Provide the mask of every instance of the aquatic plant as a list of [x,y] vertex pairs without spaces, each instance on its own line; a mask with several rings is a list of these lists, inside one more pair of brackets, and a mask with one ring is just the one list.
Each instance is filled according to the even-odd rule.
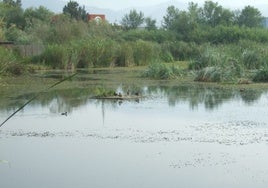
[[264,67],[266,68],[263,68],[259,70],[254,74],[253,79],[254,82],[268,82],[268,67]]
[[244,65],[247,69],[257,69],[259,68],[261,63],[261,59],[260,55],[256,50],[252,50],[246,49],[242,54],[242,61]]
[[181,75],[182,73],[182,71],[177,67],[173,65],[169,65],[162,63],[153,63],[149,65],[147,69],[143,72],[142,76],[145,77],[156,79],[172,79],[177,77]]
[[94,96],[97,97],[103,97],[114,96],[115,92],[114,90],[109,89],[102,87],[96,87],[93,92]]
[[143,40],[139,40],[134,43],[133,44],[133,57],[135,65],[139,66],[142,65],[147,65],[156,61],[160,60],[160,55],[161,51],[160,47],[157,43],[144,41]]

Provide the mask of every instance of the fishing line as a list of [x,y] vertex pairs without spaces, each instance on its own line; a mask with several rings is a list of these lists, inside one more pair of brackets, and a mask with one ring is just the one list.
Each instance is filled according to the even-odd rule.
[[[25,103],[14,112],[3,122],[1,123],[0,128],[10,119],[17,113],[21,110],[32,101],[38,97],[38,96],[42,94],[42,92],[40,92],[34,96]],[[59,81],[47,88],[43,90],[43,92],[52,88],[67,80],[72,78],[73,77],[79,73],[74,73],[76,74],[73,74]]]

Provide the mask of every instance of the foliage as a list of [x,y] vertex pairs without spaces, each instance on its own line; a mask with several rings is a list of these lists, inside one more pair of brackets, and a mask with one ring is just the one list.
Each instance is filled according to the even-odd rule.
[[21,4],[21,0],[15,0],[17,1],[11,0],[3,0],[3,3],[13,7],[21,7],[22,3]]
[[12,25],[16,25],[18,28],[23,29],[24,29],[26,22],[25,24],[25,20],[23,16],[24,13],[22,8],[21,7],[21,1],[5,0],[1,3],[0,1],[0,18],[3,18],[3,20],[6,24],[7,28],[11,26]]
[[96,67],[106,67],[111,65],[115,59],[116,55],[116,47],[117,47],[114,41],[110,39],[104,38],[89,38],[86,40],[82,40],[77,43],[77,47],[73,49],[77,51],[80,65],[82,62],[87,65],[85,66],[87,67],[91,66]]
[[201,22],[206,25],[214,27],[221,24],[222,25],[232,25],[233,16],[234,16],[232,12],[230,10],[226,9],[225,9],[216,2],[217,3],[210,1],[205,1],[204,6],[201,11]]
[[130,10],[129,14],[125,14],[121,21],[122,27],[127,30],[132,29],[137,29],[140,25],[144,23],[144,14],[141,12],[138,13],[135,9],[131,10]]
[[197,74],[195,78],[195,81],[208,82],[220,82],[222,79],[222,75],[223,71],[220,68],[216,67],[206,67],[197,72]]
[[165,42],[168,41],[175,41],[175,38],[173,32],[167,31],[160,29],[156,30],[131,30],[120,33],[120,38],[123,39],[127,41],[136,41],[140,39],[146,41],[150,41],[160,43],[160,44]]
[[93,92],[96,97],[105,97],[114,96],[115,91],[107,89],[103,87],[96,87]]
[[[190,2],[187,10],[181,10],[173,6],[167,7],[167,12],[163,19],[162,28],[156,28],[156,20],[150,17],[145,18],[142,12],[132,10],[121,19],[122,26],[105,22],[98,23],[94,22],[87,22],[85,8],[74,1],[69,1],[63,9],[63,14],[56,14],[43,7],[22,9],[20,0],[5,0],[0,2],[0,40],[15,42],[16,47],[1,52],[1,72],[12,72],[18,75],[24,66],[23,62],[37,63],[54,68],[62,68],[66,69],[73,68],[103,67],[112,66],[138,66],[149,65],[152,75],[156,74],[155,78],[169,78],[174,76],[176,71],[172,66],[158,64],[162,62],[188,61],[189,69],[196,74],[196,80],[207,81],[233,82],[241,78],[251,79],[252,72],[256,72],[260,75],[264,75],[263,71],[267,65],[268,59],[268,31],[260,27],[262,16],[257,8],[247,6],[240,11],[232,11],[223,7],[216,2],[206,1],[201,7],[196,3]],[[25,57],[19,56],[17,50],[21,44],[36,44],[44,47],[39,55],[32,57]]]
[[88,28],[87,24],[81,21],[70,19],[66,16],[64,15],[63,15],[56,16],[51,25],[48,29],[47,37],[45,40],[46,42],[51,44],[55,43],[59,44],[63,44],[70,41],[77,39],[79,39],[82,37],[86,37],[88,33],[87,32]]
[[38,20],[44,22],[49,22],[52,18],[54,14],[54,13],[49,10],[46,8],[42,6],[41,6],[37,8],[29,8],[25,9],[24,13],[24,17],[26,21],[28,27],[32,27],[35,23]]
[[133,43],[131,42],[123,42],[122,44],[121,42],[120,48],[119,48],[117,57],[115,61],[115,65],[125,67],[131,66],[135,65],[134,61],[133,52]]
[[257,51],[253,50],[246,49],[242,54],[242,60],[244,64],[247,69],[256,69],[260,67],[260,63],[261,59],[259,58],[261,58],[258,53]]
[[268,68],[266,67],[264,68],[263,68],[257,71],[253,77],[253,81],[258,82],[268,82]]
[[148,66],[148,67],[144,72],[142,76],[145,77],[156,79],[173,79],[181,75],[181,71],[178,67],[172,66],[167,65],[163,63],[153,63]]
[[178,16],[179,16],[179,12],[180,12],[178,8],[175,8],[175,6],[169,6],[167,9],[166,14],[163,18],[163,28],[170,30],[173,30],[174,28],[174,23]]
[[133,46],[133,56],[135,65],[139,66],[142,65],[148,65],[148,64],[159,60],[160,59],[159,55],[161,50],[158,44],[152,42],[148,42],[141,40],[139,40],[135,42]]
[[52,45],[48,45],[44,52],[38,58],[39,63],[43,63],[49,66],[50,66],[55,69],[56,68],[65,68],[65,67],[67,64],[68,59],[67,55],[66,48],[64,48],[64,46],[56,44]]
[[146,18],[145,19],[145,24],[146,24],[145,28],[148,30],[156,30],[157,29],[156,24],[156,20],[149,17],[148,17]]
[[0,58],[1,56],[0,63],[0,75],[3,74],[21,75],[22,74],[26,71],[26,67],[22,64],[18,62],[17,63],[17,58],[12,51],[12,50],[5,49],[0,47]]
[[83,7],[79,6],[79,4],[75,1],[71,1],[71,0],[66,4],[68,5],[65,5],[63,9],[63,13],[70,16],[70,17],[74,19],[79,20],[87,21],[87,13],[84,6]]
[[251,6],[246,6],[241,12],[241,13],[238,18],[237,21],[240,26],[244,26],[253,28],[254,27],[260,27],[262,22],[263,16],[262,18],[261,12],[257,9]]
[[205,51],[204,52],[200,54],[200,57],[190,62],[189,69],[194,70],[195,70],[196,76],[195,80],[197,81],[216,82],[232,82],[238,79],[244,75],[244,72],[241,63],[239,63],[239,60],[231,56],[230,50],[231,46],[229,47],[222,47],[220,46],[216,48],[211,46],[207,46]]

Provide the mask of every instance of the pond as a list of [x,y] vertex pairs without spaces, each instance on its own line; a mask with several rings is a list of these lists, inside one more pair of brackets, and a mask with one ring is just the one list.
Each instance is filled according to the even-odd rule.
[[[42,93],[22,110],[10,119],[0,130],[0,187],[82,187],[202,187],[268,187],[268,181],[268,119],[268,94],[267,90],[239,89],[224,89],[201,84],[170,84],[165,81],[155,83],[148,80],[137,80],[131,77],[124,79],[120,76],[121,72],[112,73],[105,71],[96,71],[92,72],[82,72],[75,80],[69,81],[84,87],[58,88]],[[31,92],[24,94],[0,99],[0,122],[2,122],[20,106],[37,93]],[[93,99],[94,91],[99,87],[107,87],[124,94],[129,91],[134,93],[138,92],[141,98],[133,100],[123,100]],[[60,78],[55,74],[51,74],[55,79]]]

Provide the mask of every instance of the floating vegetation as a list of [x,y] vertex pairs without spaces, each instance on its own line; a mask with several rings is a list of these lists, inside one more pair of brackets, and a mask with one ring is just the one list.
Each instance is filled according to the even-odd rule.
[[96,96],[96,98],[100,97],[99,98],[103,97],[114,96],[115,92],[114,90],[107,89],[103,87],[96,87],[93,92],[94,94],[94,99]]

